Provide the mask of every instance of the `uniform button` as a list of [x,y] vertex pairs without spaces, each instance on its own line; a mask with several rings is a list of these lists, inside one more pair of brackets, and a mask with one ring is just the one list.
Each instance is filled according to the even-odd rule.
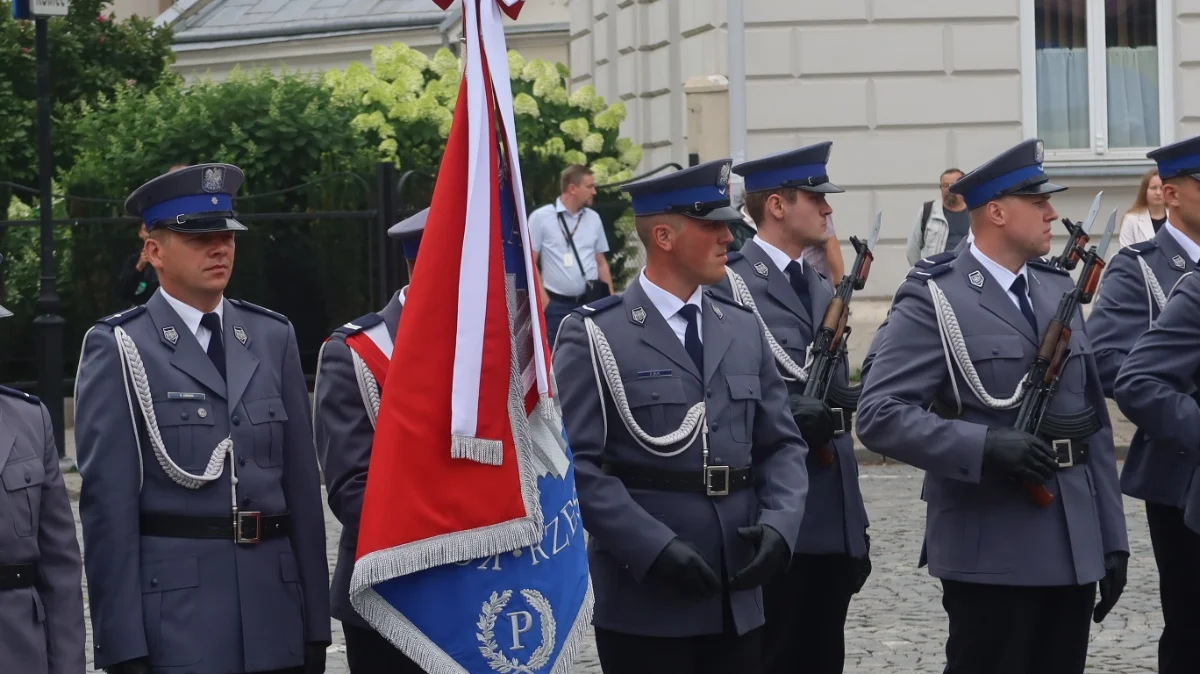
[[30,475],[27,470],[24,476],[26,485],[27,484],[31,483],[31,475]]
[[202,418],[202,419],[207,417],[208,413],[206,409],[205,408],[201,408],[197,410],[198,417]]
[[654,400],[658,400],[660,397],[659,393],[655,392],[651,392],[651,398]]
[[240,424],[240,417],[236,415],[232,417],[232,422],[235,426]]
[[269,415],[272,416],[272,417],[276,415],[275,407],[271,406],[270,406],[268,410]]
[[158,586],[159,582],[157,578],[153,578],[150,584],[154,587]]
[[185,420],[189,420],[189,415],[186,411],[181,413],[181,419]]
[[713,394],[712,390],[710,389],[706,391],[706,393],[708,398],[712,398]]
[[238,462],[240,466],[245,466],[246,464],[246,459],[243,457],[239,457]]
[[992,350],[992,354],[994,355],[998,355],[999,353],[999,349],[997,348],[993,348]]
[[714,422],[711,427],[711,430],[715,432],[716,431],[718,430],[718,424]]
[[783,344],[787,344],[787,339],[788,338],[784,337],[780,339],[779,338],[779,343]]
[[960,474],[965,475],[963,476],[969,475],[969,468],[966,466],[960,466],[959,470]]
[[748,390],[750,394],[753,394],[754,392],[752,387],[748,387]]
[[252,502],[252,500],[248,497],[247,497],[243,499],[243,507],[248,507]]

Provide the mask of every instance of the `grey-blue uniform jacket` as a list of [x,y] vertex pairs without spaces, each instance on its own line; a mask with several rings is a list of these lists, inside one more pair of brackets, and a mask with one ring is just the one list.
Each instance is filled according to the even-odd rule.
[[[1117,374],[1135,343],[1161,311],[1158,300],[1168,298],[1181,277],[1197,268],[1164,225],[1153,239],[1124,248],[1109,262],[1092,312],[1087,322],[1087,330],[1093,342],[1101,381],[1107,396],[1112,397]],[[1188,455],[1156,439],[1159,430],[1155,427],[1139,428],[1132,439],[1121,477],[1123,493],[1136,498],[1165,505],[1179,506],[1190,479],[1194,462],[1189,462]],[[1156,282],[1162,297],[1151,289]],[[1151,271],[1144,275],[1143,263]]]
[[36,397],[0,386],[0,465],[5,497],[0,498],[0,574],[10,589],[0,589],[0,671],[16,674],[82,674],[85,669],[85,637],[80,553],[75,531],[74,517],[60,468],[49,413]]
[[382,310],[357,319],[335,331],[321,349],[314,392],[314,427],[317,451],[324,475],[330,509],[342,525],[336,565],[330,590],[332,617],[363,629],[373,629],[353,608],[349,599],[349,590],[355,562],[359,525],[374,434],[374,426],[369,415],[359,386],[350,348],[345,341],[350,335],[381,326],[393,343],[403,308],[397,292]]
[[1193,273],[1183,278],[1153,326],[1138,339],[1119,370],[1114,387],[1115,400],[1124,414],[1140,428],[1153,429],[1153,442],[1148,448],[1176,467],[1177,475],[1163,477],[1171,487],[1179,489],[1178,495],[1164,504],[1184,509],[1187,525],[1200,534],[1200,479],[1197,475],[1200,464],[1200,409],[1197,391],[1200,379],[1200,275]]
[[[564,319],[558,334],[553,361],[567,435],[574,457],[582,521],[590,534],[589,561],[595,592],[594,626],[609,630],[652,637],[679,637],[721,633],[723,626],[722,595],[687,598],[646,573],[659,554],[676,536],[693,546],[720,577],[729,578],[753,558],[754,546],[738,535],[737,528],[761,523],[775,528],[792,548],[803,517],[807,480],[804,462],[807,448],[788,410],[786,389],[754,316],[749,311],[704,292],[701,324],[705,373],[699,373],[680,340],[637,281],[623,294],[580,308]],[[700,473],[703,449],[699,439],[674,457],[660,458],[642,448],[624,425],[605,380],[594,371],[584,317],[592,319],[611,345],[633,418],[650,436],[661,436],[679,429],[689,408],[704,401],[707,410],[709,466],[752,467],[754,485],[723,496],[627,488],[617,477],[605,474],[606,463]],[[738,635],[764,624],[761,588],[731,593],[730,602]]]
[[[836,437],[830,444],[837,460],[826,468],[817,461],[815,452],[809,452],[807,464],[809,486],[804,518],[795,546],[795,553],[812,554],[847,554],[853,557],[866,556],[865,532],[869,522],[858,482],[858,469],[850,423],[846,423],[847,432]],[[828,281],[807,264],[802,267],[808,283],[813,317],[808,316],[784,274],[756,241],[750,240],[739,251],[728,256],[728,264],[744,281],[753,298],[759,314],[776,341],[798,365],[804,365],[806,352],[833,296],[833,288]],[[837,374],[838,383],[849,386],[849,367],[845,362]],[[732,297],[731,282],[727,279],[716,287],[722,295]],[[853,411],[845,410],[845,421],[849,422]]]
[[[75,428],[82,483],[80,507],[97,669],[147,655],[154,671],[187,674],[227,674],[302,666],[306,642],[330,642],[328,576],[320,479],[310,422],[311,410],[293,328],[285,317],[245,302],[224,299],[222,326],[228,385],[160,290],[144,305],[102,320],[85,336],[77,378]],[[229,539],[199,539],[140,535],[139,518],[148,515],[232,516],[231,468],[236,470],[237,506],[243,511],[290,515],[290,534],[244,545]],[[232,436],[234,467],[228,459],[219,478],[194,490],[175,483],[159,463],[130,377],[126,375],[115,337],[121,329],[137,344],[152,398],[152,407],[168,457],[188,473],[201,475],[217,443]]]
[[[928,504],[923,561],[935,577],[973,583],[1021,586],[1069,586],[1097,581],[1105,575],[1104,554],[1129,550],[1111,430],[1098,373],[1081,317],[1076,317],[1070,344],[1072,351],[1049,411],[1055,414],[1078,414],[1094,408],[1101,429],[1084,438],[1091,456],[1086,463],[1060,469],[1045,485],[1056,498],[1048,508],[1040,508],[1020,485],[1003,476],[983,473],[984,442],[988,426],[1012,426],[1018,409],[996,410],[980,402],[957,369],[949,373],[928,281],[935,280],[955,312],[968,355],[986,391],[995,398],[1009,398],[1030,367],[1040,340],[1007,293],[969,250],[952,260],[930,267],[915,266],[897,292],[885,338],[881,339],[860,402],[857,433],[868,449],[927,471],[922,497]],[[1039,327],[1049,324],[1064,293],[1074,286],[1069,275],[1038,260],[1026,265],[1030,294]],[[956,383],[961,402],[960,413],[951,383]]]

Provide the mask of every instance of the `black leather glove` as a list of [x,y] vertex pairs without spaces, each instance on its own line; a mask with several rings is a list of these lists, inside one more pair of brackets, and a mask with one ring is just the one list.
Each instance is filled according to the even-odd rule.
[[996,427],[989,427],[985,439],[983,462],[983,471],[1014,478],[1028,484],[1041,485],[1053,475],[1058,466],[1055,454],[1047,443],[1040,438],[1012,428]]
[[781,534],[770,525],[758,525],[738,528],[738,534],[744,539],[755,543],[756,547],[755,555],[748,564],[730,579],[730,589],[736,591],[748,590],[761,586],[776,575],[784,571],[790,562],[790,553],[787,545]]
[[648,570],[648,574],[668,583],[687,594],[697,596],[704,596],[720,593],[721,583],[716,573],[694,548],[680,539],[675,537],[660,553]]
[[151,674],[151,669],[147,658],[139,658],[114,664],[105,669],[106,674]]
[[866,541],[866,553],[861,557],[855,559],[856,569],[856,576],[855,585],[852,594],[856,594],[861,591],[872,571],[872,566],[870,558],[870,538],[864,531],[864,537]]
[[799,394],[790,394],[789,399],[790,410],[805,442],[811,448],[816,448],[824,446],[833,438],[836,428],[836,424],[833,412],[825,403],[812,397]]
[[1116,604],[1122,593],[1127,581],[1127,566],[1129,553],[1121,551],[1106,554],[1105,559],[1106,576],[1098,582],[1101,598],[1094,610],[1093,619],[1096,624],[1100,624]]
[[326,666],[326,655],[327,644],[310,642],[305,644],[304,674],[324,674]]

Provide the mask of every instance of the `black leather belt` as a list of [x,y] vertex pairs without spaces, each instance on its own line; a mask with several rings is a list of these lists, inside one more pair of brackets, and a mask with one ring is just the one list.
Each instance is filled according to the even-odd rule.
[[586,295],[570,296],[563,295],[547,291],[547,294],[550,299],[564,303],[570,304],[577,307],[583,303]]
[[290,518],[289,514],[265,515],[259,512],[239,512],[225,517],[208,517],[145,513],[140,516],[140,534],[146,536],[201,539],[224,539],[246,544],[258,543],[262,540],[285,537],[290,533]]
[[603,467],[605,474],[617,477],[626,487],[649,490],[699,493],[711,496],[723,496],[738,490],[752,486],[753,482],[751,467],[735,468],[724,466],[708,466],[706,470],[684,471],[676,471],[606,463]]
[[1087,463],[1090,456],[1090,449],[1089,444],[1081,439],[1058,439],[1049,441],[1057,459],[1058,465],[1060,470]]
[[29,564],[7,565],[0,565],[0,591],[14,590],[19,589],[29,588],[33,586],[37,568],[36,564],[30,562]]

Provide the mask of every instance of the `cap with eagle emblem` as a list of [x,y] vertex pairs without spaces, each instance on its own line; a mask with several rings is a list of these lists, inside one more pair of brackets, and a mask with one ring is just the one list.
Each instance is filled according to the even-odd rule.
[[733,167],[733,171],[745,179],[746,192],[763,192],[788,188],[796,188],[804,191],[824,194],[839,193],[844,191],[829,181],[827,165],[832,153],[832,141],[827,141],[795,149],[784,151],[758,159],[744,162]]
[[206,163],[180,169],[160,176],[144,184],[132,193],[125,203],[126,210],[131,216],[141,217],[148,231],[163,228],[183,233],[199,233],[229,231],[246,231],[246,227],[237,220],[232,200],[244,181],[244,174],[240,168],[229,164],[217,163]]
[[622,185],[621,189],[630,195],[635,216],[675,213],[699,220],[714,221],[737,220],[741,218],[737,210],[731,207],[728,191],[731,160],[724,158],[697,165],[660,177],[647,178],[637,182]]

